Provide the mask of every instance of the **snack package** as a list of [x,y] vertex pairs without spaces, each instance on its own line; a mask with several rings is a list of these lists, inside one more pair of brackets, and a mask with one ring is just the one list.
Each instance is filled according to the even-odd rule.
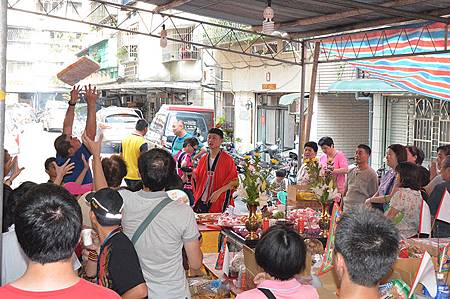
[[307,248],[308,253],[312,254],[310,255],[313,256],[317,254],[322,255],[323,255],[324,251],[324,247],[323,245],[319,240],[315,239],[305,239],[305,243]]
[[[405,282],[401,280],[395,279],[383,285],[380,285],[379,288],[380,295],[380,299],[408,299],[409,291],[410,293],[410,288]],[[411,299],[417,299],[417,297],[414,293],[410,298]]]
[[229,271],[229,277],[233,278],[238,276],[239,270],[241,265],[245,264],[243,251],[242,250],[235,254],[231,260]]
[[448,243],[444,248],[441,254],[441,256],[439,260],[439,272],[448,272],[450,268],[450,243]]

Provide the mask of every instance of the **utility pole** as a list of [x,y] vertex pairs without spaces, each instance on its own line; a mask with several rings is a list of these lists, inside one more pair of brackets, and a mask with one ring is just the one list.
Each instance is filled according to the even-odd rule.
[[[2,181],[0,184],[0,211],[3,211],[3,189],[4,167],[4,146],[5,118],[5,108],[6,86],[6,60],[7,38],[7,5],[8,1],[2,0],[0,3],[0,145],[2,149],[0,149],[0,177]],[[3,240],[0,234],[0,259],[2,256],[3,244]],[[3,217],[3,213],[0,213],[0,230],[2,229]],[[1,266],[0,268],[0,282],[2,277]]]
[[303,141],[305,137],[304,130],[305,123],[304,120],[305,117],[304,112],[305,85],[306,67],[306,45],[305,41],[302,41],[301,46],[301,62],[302,66],[301,73],[301,89],[299,103],[299,120],[298,137],[299,141],[298,154],[298,162],[301,166],[303,151],[303,146],[304,142]]

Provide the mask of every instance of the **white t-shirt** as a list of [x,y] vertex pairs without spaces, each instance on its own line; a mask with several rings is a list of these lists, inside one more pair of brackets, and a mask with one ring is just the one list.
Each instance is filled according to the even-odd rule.
[[[2,234],[3,241],[2,262],[2,285],[13,282],[22,276],[26,271],[28,262],[28,258],[23,251],[19,243],[13,226],[9,231]],[[81,266],[79,261],[75,254],[73,254],[72,259],[73,266],[74,270],[78,270]]]
[[[199,232],[192,208],[186,204],[175,201],[168,204],[154,219],[139,238],[135,245],[145,279],[148,285],[148,298],[178,299],[191,298],[188,284],[182,262],[182,250],[183,244],[198,239]],[[142,190],[135,192],[127,190],[119,190],[124,202],[122,225],[124,233],[131,239],[136,230],[157,204],[167,196],[167,192],[147,192]]]

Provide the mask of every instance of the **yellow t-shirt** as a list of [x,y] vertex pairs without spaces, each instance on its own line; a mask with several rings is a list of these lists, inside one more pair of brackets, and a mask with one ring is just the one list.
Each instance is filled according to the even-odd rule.
[[127,174],[124,178],[131,180],[140,180],[140,177],[138,169],[138,159],[140,155],[140,147],[146,142],[143,136],[134,133],[127,137],[122,140],[122,157],[127,165]]

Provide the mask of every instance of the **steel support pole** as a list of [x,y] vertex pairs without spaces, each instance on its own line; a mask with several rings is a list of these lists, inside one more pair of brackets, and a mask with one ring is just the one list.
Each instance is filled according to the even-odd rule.
[[[4,151],[2,150],[4,147],[5,118],[6,77],[6,59],[7,37],[7,1],[0,1],[0,145],[2,149],[0,149],[0,177],[2,181],[0,184],[0,211],[3,211],[3,188],[4,166]],[[3,243],[3,238],[1,234],[0,239],[0,259],[2,255]],[[2,229],[3,217],[3,213],[0,213],[0,230]],[[0,268],[0,283],[2,277],[1,266]]]
[[305,41],[302,41],[301,46],[301,82],[299,110],[299,119],[298,138],[299,142],[298,147],[298,162],[300,166],[302,161],[303,147],[302,140],[304,137],[304,102],[305,94],[306,60],[306,45]]

